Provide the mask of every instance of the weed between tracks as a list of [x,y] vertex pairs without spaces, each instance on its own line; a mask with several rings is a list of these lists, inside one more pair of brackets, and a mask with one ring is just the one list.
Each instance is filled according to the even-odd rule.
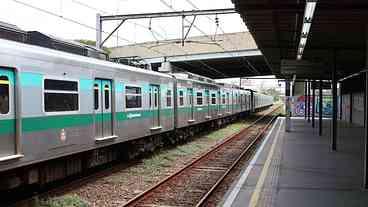
[[186,143],[169,149],[164,149],[158,150],[149,156],[137,161],[137,163],[112,175],[96,180],[71,191],[68,195],[54,198],[44,198],[40,203],[39,207],[57,207],[70,206],[74,207],[95,206],[120,206],[135,196],[139,194],[164,178],[173,173],[206,151],[220,141],[229,136],[239,131],[254,121],[256,117],[251,117],[246,120],[231,124],[221,129],[212,132],[206,135],[195,137],[190,140]]
[[64,196],[55,198],[51,198],[47,200],[41,201],[35,206],[39,207],[86,207],[89,205],[79,197],[76,195],[66,195]]

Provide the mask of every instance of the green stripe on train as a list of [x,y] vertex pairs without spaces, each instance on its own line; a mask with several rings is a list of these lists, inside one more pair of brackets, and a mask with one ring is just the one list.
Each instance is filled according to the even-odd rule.
[[80,114],[76,115],[65,115],[53,116],[35,117],[23,118],[22,121],[22,131],[25,132],[39,131],[51,129],[58,129],[71,127],[78,126],[82,126],[89,125],[93,122],[93,118],[92,114]]
[[[112,113],[108,113],[103,115],[101,114],[93,115],[95,114],[87,114],[65,115],[46,116],[40,117],[28,117],[22,119],[22,132],[28,132],[41,131],[51,129],[58,129],[71,127],[86,126],[91,125],[95,121],[99,122],[111,120]],[[148,110],[140,110],[136,111],[122,112],[117,112],[116,119],[118,121],[124,121],[136,119],[148,118],[152,118],[154,114],[154,111]],[[9,120],[0,120],[0,134],[7,134],[14,133],[15,125],[15,119]],[[168,108],[160,111],[160,116],[164,117],[168,117],[173,116],[174,111],[173,108]],[[179,108],[179,113],[186,113],[191,111],[190,107]],[[204,106],[200,107],[194,107],[196,111],[203,111],[205,112],[208,108],[208,106]],[[217,109],[218,106],[214,105],[209,107],[212,109]]]
[[10,134],[15,132],[15,120],[13,119],[9,119],[11,120],[0,120],[0,134]]
[[[51,129],[58,129],[71,127],[86,126],[93,124],[95,117],[97,122],[99,122],[111,120],[111,112],[103,115],[101,114],[93,115],[95,114],[88,114],[66,115],[45,116],[41,117],[30,117],[22,119],[22,131],[25,132],[41,131]],[[149,118],[153,116],[153,112],[148,110],[140,110],[142,111],[122,112],[118,112],[116,117],[117,121],[125,121],[134,119],[145,118]],[[15,119],[10,119],[8,120],[0,120],[0,134],[9,134],[14,133],[15,125]],[[160,116],[165,117],[173,116],[173,108],[161,110]]]

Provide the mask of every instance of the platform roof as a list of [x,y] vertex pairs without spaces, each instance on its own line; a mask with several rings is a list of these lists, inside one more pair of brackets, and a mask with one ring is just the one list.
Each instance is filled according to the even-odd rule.
[[[315,62],[324,62],[330,70],[336,66],[337,74],[341,78],[354,73],[360,71],[366,67],[366,51],[368,35],[367,36],[368,10],[368,0],[318,0],[307,44],[304,52],[303,59]],[[286,59],[296,59],[297,55],[297,50],[301,34],[306,0],[232,0],[254,38],[260,50],[262,51],[271,67],[273,74],[281,76],[280,69],[281,60]],[[308,70],[305,75],[308,76]]]
[[191,37],[186,40],[184,46],[181,45],[181,40],[177,39],[142,43],[111,48],[111,53],[110,57],[114,59],[121,58],[131,58],[140,59],[147,63],[153,64],[155,70],[159,67],[161,62],[168,61],[178,68],[201,75],[213,78],[242,77],[260,75],[270,75],[271,71],[264,57],[258,48],[252,36],[249,32],[240,32],[238,33],[219,34],[215,36],[203,36]]

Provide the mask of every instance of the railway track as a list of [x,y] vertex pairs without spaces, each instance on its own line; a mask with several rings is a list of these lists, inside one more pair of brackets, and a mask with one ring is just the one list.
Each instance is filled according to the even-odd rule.
[[[265,131],[275,117],[270,115],[276,111],[279,107],[259,118],[243,130],[225,139],[220,143],[178,171],[142,193],[127,202],[124,206],[158,206],[162,205],[187,206],[201,206],[241,158],[252,147]],[[48,195],[61,195],[68,192],[72,189],[99,178],[110,175],[118,171],[127,166],[127,164],[116,164],[101,171],[97,170],[96,172],[72,181],[67,181],[59,183],[61,187],[52,187],[36,194],[36,197],[32,196],[23,198],[14,203],[7,203],[11,206],[17,207],[20,206],[28,206],[33,203],[35,199],[45,197]],[[241,137],[247,136],[246,140]]]
[[219,144],[178,171],[132,199],[125,204],[124,207],[139,206],[143,207],[152,206],[201,206],[205,204],[207,200],[215,190],[243,157],[252,149],[260,138],[261,138],[278,115],[273,115],[277,108],[258,119],[249,126],[238,133],[229,137]]

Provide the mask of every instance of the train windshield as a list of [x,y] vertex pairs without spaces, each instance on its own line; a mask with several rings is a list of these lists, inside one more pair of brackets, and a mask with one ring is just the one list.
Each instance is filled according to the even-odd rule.
[[9,111],[9,81],[8,77],[4,76],[0,76],[0,114],[7,114]]

